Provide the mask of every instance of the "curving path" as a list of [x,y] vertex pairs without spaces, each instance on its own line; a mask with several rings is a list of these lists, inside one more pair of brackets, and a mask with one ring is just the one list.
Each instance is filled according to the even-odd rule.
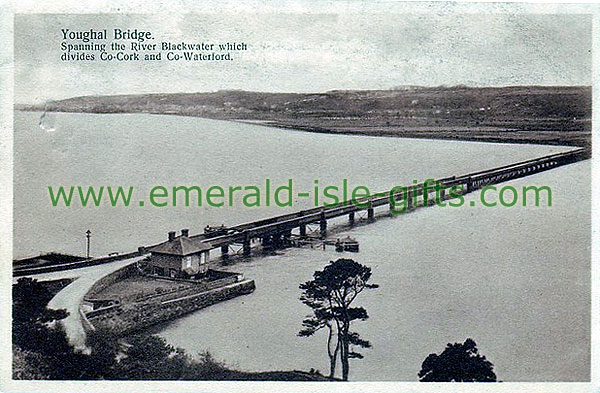
[[[58,309],[65,309],[69,312],[69,316],[62,321],[70,342],[77,348],[81,349],[85,349],[85,333],[81,322],[81,318],[79,312],[79,305],[84,296],[95,282],[106,275],[122,267],[143,259],[145,255],[117,261],[106,264],[65,271],[52,272],[34,275],[29,277],[42,281],[53,280],[65,278],[77,278],[73,282],[56,294],[51,300],[48,305],[49,308]],[[20,277],[13,279],[14,283]]]

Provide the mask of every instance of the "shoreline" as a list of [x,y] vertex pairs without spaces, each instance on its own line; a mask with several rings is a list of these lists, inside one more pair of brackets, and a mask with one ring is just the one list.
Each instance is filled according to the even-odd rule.
[[[200,118],[209,120],[226,121],[268,127],[311,133],[336,135],[380,137],[411,139],[442,140],[490,143],[519,144],[576,147],[591,147],[591,131],[567,131],[529,130],[510,129],[493,126],[481,126],[477,127],[467,126],[447,126],[442,129],[436,125],[432,125],[416,127],[394,127],[384,126],[376,127],[365,124],[355,124],[341,128],[329,127],[319,124],[318,117],[314,124],[302,124],[284,119],[252,119],[211,117],[185,113],[145,111],[108,111],[104,112],[96,111],[87,111],[43,110],[36,108],[15,108],[15,110],[26,112],[109,115],[114,114],[140,114]],[[301,119],[310,122],[310,118]]]
[[514,144],[523,144],[578,147],[587,147],[591,145],[591,133],[586,134],[589,140],[588,143],[577,143],[576,141],[549,139],[550,140],[542,140],[533,138],[527,139],[526,137],[520,138],[508,135],[513,134],[525,134],[529,133],[539,135],[558,134],[566,132],[554,131],[522,131],[518,130],[492,131],[487,131],[489,133],[495,132],[499,136],[492,136],[485,133],[486,131],[479,131],[475,128],[471,131],[467,131],[470,135],[460,135],[460,131],[439,131],[439,132],[422,129],[408,130],[404,131],[400,134],[391,130],[385,130],[385,128],[375,132],[369,132],[358,128],[342,130],[317,126],[294,124],[287,124],[276,121],[268,120],[256,120],[232,119],[225,121],[230,121],[247,124],[321,134],[360,136],[400,138],[415,139],[444,140],[472,142]]

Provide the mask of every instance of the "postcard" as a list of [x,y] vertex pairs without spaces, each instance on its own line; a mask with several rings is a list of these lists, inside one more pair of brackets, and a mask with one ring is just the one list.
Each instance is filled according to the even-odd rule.
[[2,229],[3,283],[1,300],[3,345],[1,390],[8,392],[183,391],[206,392],[398,392],[597,392],[597,293],[598,223],[596,143],[599,7],[594,4],[363,2],[312,2],[301,0],[277,5],[264,2],[123,2],[37,4],[29,1],[2,6]]

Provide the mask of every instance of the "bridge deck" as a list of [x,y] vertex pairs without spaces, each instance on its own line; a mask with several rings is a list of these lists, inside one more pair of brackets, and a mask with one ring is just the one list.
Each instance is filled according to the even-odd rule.
[[240,224],[229,228],[230,233],[218,236],[208,237],[204,234],[194,235],[189,238],[209,245],[213,249],[235,243],[239,243],[248,245],[251,239],[275,233],[287,232],[307,224],[321,223],[329,219],[365,210],[371,210],[380,206],[390,205],[392,198],[392,190],[394,190],[393,201],[400,201],[406,198],[409,204],[415,203],[411,199],[423,195],[425,189],[428,194],[435,191],[435,182],[439,183],[445,190],[457,186],[464,187],[466,193],[487,185],[527,176],[563,165],[586,159],[592,155],[590,149],[580,148],[566,152],[554,154],[457,176],[442,178],[429,183],[427,189],[422,183],[394,189],[374,194],[370,197],[361,198],[354,201],[345,201],[335,205],[319,207],[271,217]]

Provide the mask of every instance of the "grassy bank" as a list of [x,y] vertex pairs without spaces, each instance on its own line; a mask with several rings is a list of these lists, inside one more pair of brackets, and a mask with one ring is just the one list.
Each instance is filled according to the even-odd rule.
[[181,349],[171,346],[163,339],[150,334],[142,333],[120,339],[108,330],[101,330],[88,335],[87,344],[91,353],[80,353],[70,345],[60,321],[67,316],[66,310],[51,310],[46,307],[54,293],[69,282],[64,280],[54,282],[49,285],[27,278],[22,278],[13,287],[13,348],[13,378],[25,380],[274,380],[297,381],[324,381],[329,380],[317,372],[287,371],[247,372],[236,370],[216,360],[208,352],[192,358]]

